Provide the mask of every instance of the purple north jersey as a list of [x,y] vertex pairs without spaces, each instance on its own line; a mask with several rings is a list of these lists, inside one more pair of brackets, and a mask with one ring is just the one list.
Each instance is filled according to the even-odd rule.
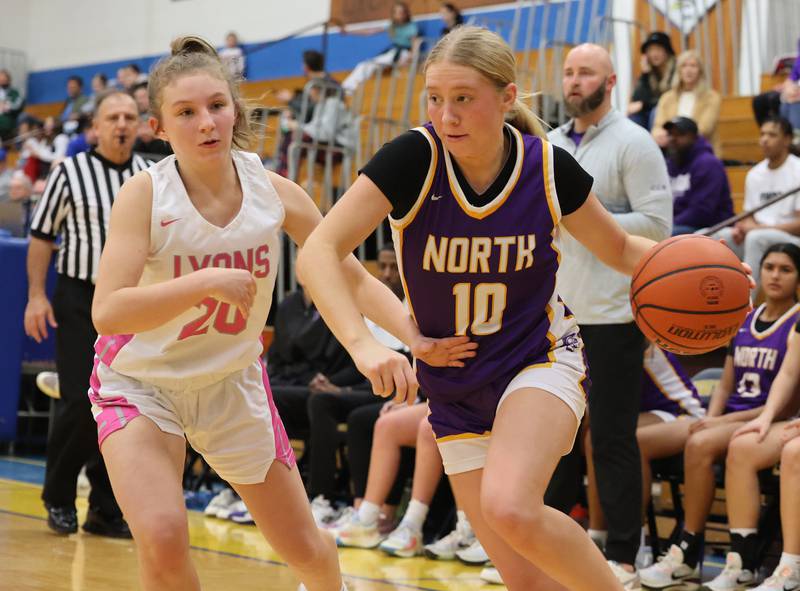
[[705,416],[705,411],[701,403],[699,395],[694,385],[683,370],[676,356],[651,344],[646,350],[644,356],[644,376],[642,388],[640,412],[663,411],[675,416],[686,415],[699,418]]
[[750,313],[732,341],[734,374],[734,386],[725,408],[725,413],[752,409],[765,404],[772,384],[786,354],[788,339],[800,313],[800,304],[796,304],[765,330],[761,332],[756,331],[756,320],[765,308],[763,304]]
[[484,388],[502,390],[518,371],[534,363],[545,367],[554,361],[550,350],[559,345],[580,347],[576,322],[555,291],[559,254],[554,243],[554,233],[561,216],[553,175],[553,150],[550,144],[537,137],[523,134],[509,126],[516,149],[516,162],[507,184],[491,202],[479,207],[470,204],[458,182],[450,157],[430,124],[415,130],[428,139],[432,152],[430,167],[421,193],[410,211],[402,219],[391,219],[394,243],[410,309],[423,335],[434,337],[467,335],[478,344],[477,357],[465,361],[465,368],[432,367],[418,361],[417,370],[421,387],[434,402],[453,402]]

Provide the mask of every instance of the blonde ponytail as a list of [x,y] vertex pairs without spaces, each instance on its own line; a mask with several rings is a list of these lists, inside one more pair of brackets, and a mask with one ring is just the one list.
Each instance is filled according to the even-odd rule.
[[543,139],[546,135],[544,123],[528,105],[519,98],[517,98],[514,106],[507,116],[506,121],[522,133],[537,136]]

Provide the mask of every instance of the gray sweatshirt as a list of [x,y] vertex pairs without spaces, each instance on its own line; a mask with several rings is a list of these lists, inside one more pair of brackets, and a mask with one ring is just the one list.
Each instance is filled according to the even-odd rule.
[[[573,125],[572,120],[550,132],[547,139],[568,151],[594,179],[592,190],[603,205],[627,232],[659,241],[670,236],[672,225],[673,204],[666,165],[660,149],[647,131],[612,109],[598,124],[588,129],[578,147],[568,135]],[[558,278],[558,291],[580,324],[619,324],[632,322],[633,318],[628,297],[630,278],[606,266],[566,231],[562,225],[557,242],[562,255]]]

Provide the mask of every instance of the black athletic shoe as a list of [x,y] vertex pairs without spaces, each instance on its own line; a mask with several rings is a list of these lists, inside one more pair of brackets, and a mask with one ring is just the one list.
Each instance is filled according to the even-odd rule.
[[75,507],[56,507],[45,504],[48,513],[47,524],[50,529],[56,533],[66,535],[76,533],[78,528],[77,517],[77,513]]
[[131,539],[132,535],[128,526],[124,519],[120,516],[114,517],[109,517],[105,516],[97,510],[90,508],[87,513],[87,517],[82,527],[85,532],[97,535],[115,538]]

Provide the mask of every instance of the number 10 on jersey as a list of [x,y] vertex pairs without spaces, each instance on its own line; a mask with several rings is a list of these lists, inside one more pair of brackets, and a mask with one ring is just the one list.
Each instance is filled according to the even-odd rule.
[[489,335],[499,331],[502,326],[502,319],[506,304],[507,287],[502,283],[480,283],[474,286],[469,283],[458,283],[453,286],[453,293],[455,300],[455,336],[466,335],[468,328],[473,335],[482,336]]

